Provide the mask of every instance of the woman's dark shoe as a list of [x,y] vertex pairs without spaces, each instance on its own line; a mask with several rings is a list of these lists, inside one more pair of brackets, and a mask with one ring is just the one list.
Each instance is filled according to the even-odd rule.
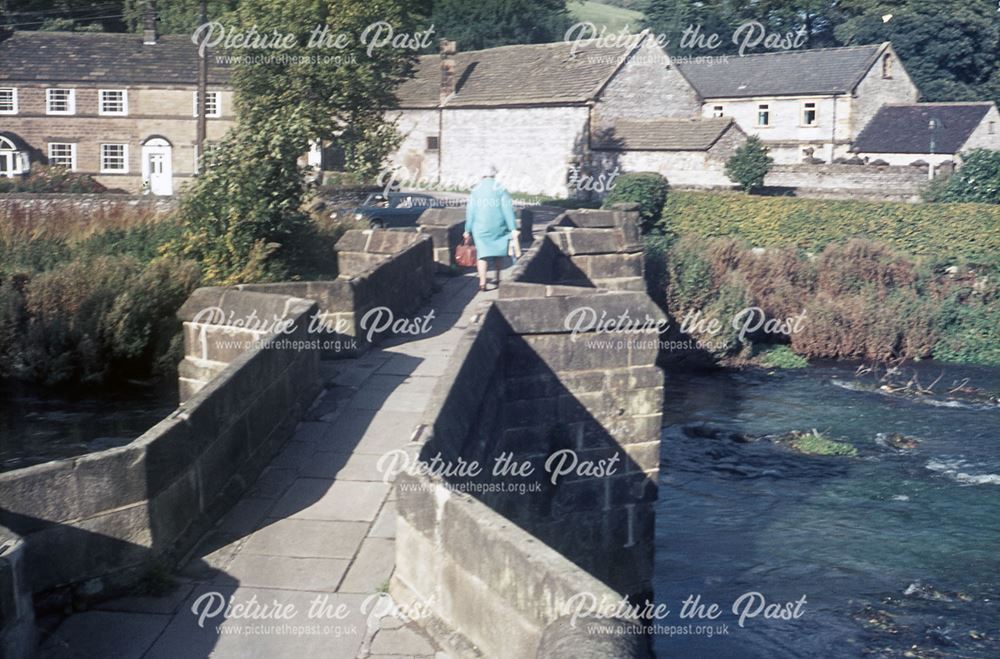
[[487,290],[486,284],[481,284],[483,283],[479,284],[478,290],[481,292],[483,292]]

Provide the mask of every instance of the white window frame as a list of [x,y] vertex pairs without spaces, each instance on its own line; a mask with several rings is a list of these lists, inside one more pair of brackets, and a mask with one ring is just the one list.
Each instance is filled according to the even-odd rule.
[[0,115],[14,115],[18,114],[18,89],[15,87],[0,87],[0,92],[9,92],[10,94],[12,105],[12,109],[8,110],[4,110],[0,109]]
[[[126,89],[101,89],[98,93],[98,114],[104,116],[128,116],[128,93]],[[121,110],[115,111],[105,110],[105,94],[121,94]]]
[[[771,111],[769,103],[758,103],[756,110],[756,127],[763,128],[770,127],[774,124],[771,123]],[[766,114],[767,121],[765,123],[761,123],[761,115],[762,113]]]
[[[129,145],[122,143],[102,143],[100,146],[100,173],[129,173]],[[122,151],[123,169],[113,169],[106,167],[106,157],[105,149],[112,146],[118,146],[122,147]]]
[[[819,112],[818,103],[814,101],[802,101],[800,116],[801,127],[814,127],[819,126]],[[814,119],[813,123],[808,123],[806,120],[806,112],[811,109],[814,114]]]
[[[206,105],[209,105],[208,101],[214,98],[215,102],[215,107],[214,111],[207,109],[205,116],[208,118],[218,118],[222,116],[222,97],[220,91],[206,91]],[[193,116],[198,118],[199,114],[198,93],[196,90],[193,94]]]
[[724,116],[724,105],[713,105],[712,114],[713,118],[720,118]]
[[77,171],[77,143],[59,142],[50,142],[48,144],[47,153],[50,165],[53,164],[53,147],[69,147],[69,151],[70,163],[68,167],[70,171]]
[[[57,87],[59,88],[46,88],[46,114],[51,115],[73,115],[76,113],[75,90],[74,88]],[[66,99],[68,110],[52,110],[53,92],[64,91],[69,93]]]

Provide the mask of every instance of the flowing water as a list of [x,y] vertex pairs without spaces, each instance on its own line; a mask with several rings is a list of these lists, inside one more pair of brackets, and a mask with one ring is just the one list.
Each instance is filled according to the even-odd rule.
[[[659,657],[1000,657],[1000,408],[994,399],[1000,389],[1000,370],[924,363],[905,369],[925,386],[942,374],[930,395],[908,396],[881,392],[873,375],[856,377],[853,366],[828,363],[796,371],[747,371],[667,376],[656,546],[655,598],[670,610],[654,642]],[[858,457],[804,456],[766,440],[743,442],[739,439],[812,428],[857,447]],[[680,619],[681,602],[693,594],[702,605],[718,604],[722,612],[717,619]],[[897,449],[875,436],[879,433],[901,433],[919,440],[915,448]],[[948,390],[963,382],[981,390],[974,396],[947,395]],[[743,599],[743,627],[731,608],[744,593],[760,593]],[[764,618],[769,604],[771,613],[802,614],[791,619]]]
[[178,406],[176,382],[166,382],[153,386],[133,386],[114,389],[97,389],[55,390],[0,380],[0,472],[127,444],[164,418]]

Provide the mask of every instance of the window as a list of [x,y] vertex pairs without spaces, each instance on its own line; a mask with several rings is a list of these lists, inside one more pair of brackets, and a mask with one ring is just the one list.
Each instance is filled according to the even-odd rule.
[[75,89],[50,88],[46,90],[47,94],[47,114],[65,114],[70,115],[75,114]]
[[802,124],[805,126],[814,126],[818,124],[818,118],[816,104],[815,102],[804,102],[802,110]]
[[439,150],[439,137],[435,135],[433,136],[427,136],[426,143],[426,150],[431,151],[435,151]]
[[988,134],[995,134],[995,121],[991,121],[989,122],[988,123]]
[[[211,118],[216,118],[221,117],[221,93],[217,91],[206,92],[206,109],[205,116]],[[194,91],[193,98],[193,116],[197,117],[199,114],[199,102],[198,93]]]
[[61,166],[73,171],[77,170],[76,161],[76,144],[70,143],[48,143],[48,156],[49,164],[55,166]]
[[724,106],[720,105],[715,105],[717,106],[713,106],[713,111],[712,116],[718,118],[724,116]]
[[757,125],[762,127],[770,125],[770,121],[769,104],[759,104],[758,107],[757,121]]
[[882,56],[882,79],[892,79],[892,71],[893,65],[892,54],[887,53]]
[[126,90],[100,90],[99,95],[99,114],[104,115],[127,115],[128,111],[127,102],[127,94]]
[[128,171],[128,149],[126,144],[101,144],[101,172],[119,173]]
[[17,88],[0,88],[0,114],[17,114],[18,110],[17,99]]

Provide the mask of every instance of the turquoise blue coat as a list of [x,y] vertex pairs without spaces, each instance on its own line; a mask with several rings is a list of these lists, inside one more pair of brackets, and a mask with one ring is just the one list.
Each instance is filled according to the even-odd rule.
[[500,257],[508,255],[509,242],[516,227],[511,196],[504,187],[493,178],[485,178],[474,187],[468,201],[466,216],[465,231],[473,236],[478,258]]

